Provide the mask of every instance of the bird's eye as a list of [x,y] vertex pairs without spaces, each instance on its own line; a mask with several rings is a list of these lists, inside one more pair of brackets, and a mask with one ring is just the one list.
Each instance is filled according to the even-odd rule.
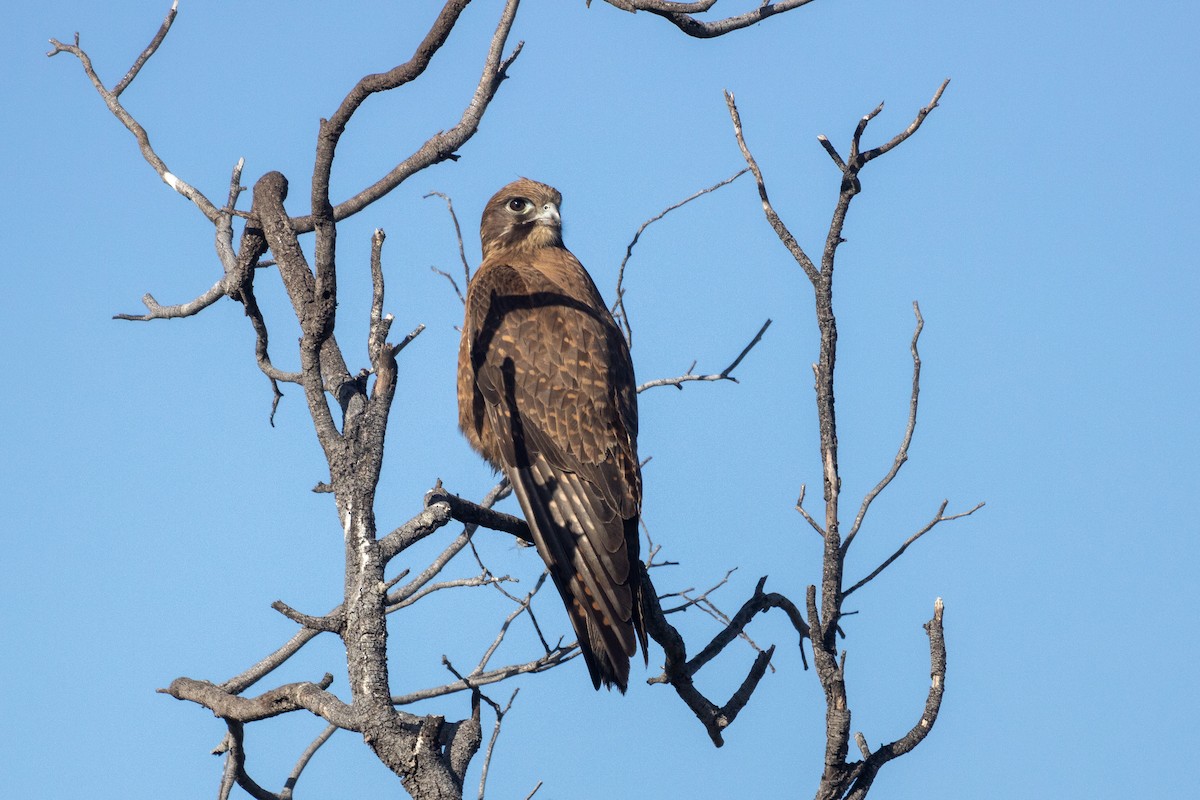
[[514,198],[508,201],[507,206],[513,213],[521,213],[528,209],[531,205],[529,201],[523,198]]

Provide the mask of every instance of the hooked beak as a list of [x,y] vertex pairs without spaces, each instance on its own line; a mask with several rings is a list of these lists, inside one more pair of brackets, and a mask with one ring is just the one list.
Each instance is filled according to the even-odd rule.
[[532,221],[536,224],[559,228],[561,227],[561,218],[560,213],[556,204],[551,202],[544,204]]

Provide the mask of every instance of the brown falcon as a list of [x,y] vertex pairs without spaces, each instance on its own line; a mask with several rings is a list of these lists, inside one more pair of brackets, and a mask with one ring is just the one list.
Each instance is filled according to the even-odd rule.
[[627,690],[630,657],[647,644],[641,601],[638,528],[641,500],[641,474],[636,449],[637,421],[636,386],[628,346],[588,273],[561,241],[560,192],[539,182],[521,179],[502,188],[485,206],[481,224],[483,262],[469,284],[458,368],[459,424],[471,445],[508,477],[529,525],[537,548],[563,598],[593,683]]

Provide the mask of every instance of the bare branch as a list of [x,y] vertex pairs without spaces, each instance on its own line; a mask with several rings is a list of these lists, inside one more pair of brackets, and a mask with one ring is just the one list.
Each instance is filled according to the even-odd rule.
[[[338,627],[338,621],[344,624],[344,604],[340,604],[321,618],[308,618],[321,621],[317,625],[304,627],[289,639],[284,645],[249,669],[219,685],[221,690],[231,694],[239,694],[244,691],[288,660],[306,644],[322,632]],[[408,571],[406,570],[387,584],[389,588],[404,577]]]
[[948,500],[943,500],[937,512],[931,521],[911,536],[890,556],[867,576],[843,592],[841,596],[846,597],[875,578],[903,554],[909,546],[942,522],[951,521],[969,516],[984,506],[985,502],[980,502],[965,512],[944,516],[945,510],[948,504]]
[[482,741],[481,712],[479,699],[483,697],[482,693],[475,693],[472,698],[472,712],[470,718],[459,723],[446,746],[447,758],[450,770],[455,780],[455,788],[461,797],[461,789],[465,781],[466,772],[471,760],[478,751]]
[[851,152],[844,162],[826,136],[819,136],[818,140],[830,155],[843,175],[841,188],[822,254],[821,271],[827,283],[830,279],[837,247],[843,242],[842,233],[850,202],[861,190],[858,174],[868,162],[892,149],[915,133],[925,118],[937,105],[950,80],[946,79],[936,91],[930,104],[920,109],[913,123],[882,146],[861,153],[861,139],[868,125],[883,109],[882,103],[858,120],[851,142]]
[[[434,513],[439,520],[444,513],[449,520],[449,504],[445,502],[434,502],[424,512],[389,534],[380,541],[381,557],[390,557],[437,528],[425,528],[433,523],[420,522],[427,513]],[[467,524],[462,532],[427,567],[400,590],[388,596],[388,602],[399,603],[418,591],[437,575],[453,557],[466,547],[477,528],[476,524]],[[506,481],[502,481],[487,494],[480,505],[489,507],[507,496],[510,490]]]
[[[269,356],[269,333],[254,291],[254,281],[256,273],[263,263],[260,259],[268,250],[268,243],[257,217],[248,221],[244,228],[238,254],[232,255],[232,244],[222,244],[227,236],[232,236],[229,217],[223,209],[217,232],[218,250],[229,249],[229,257],[222,256],[223,264],[228,264],[223,282],[226,294],[232,299],[241,303],[255,333],[255,358],[260,369],[271,382],[273,394],[271,423],[282,394],[277,387],[279,382],[302,384],[302,375],[298,372],[286,372],[275,367]],[[243,162],[239,160],[231,179],[228,209],[242,190],[240,179]]]
[[668,207],[642,224],[635,233],[627,248],[626,253],[620,264],[616,288],[616,299],[610,311],[620,322],[624,330],[627,343],[632,348],[632,333],[624,303],[624,292],[623,283],[626,266],[640,237],[647,227],[663,218],[669,213],[704,195],[712,192],[731,183],[745,173],[748,169],[743,169],[730,177],[704,189],[698,191],[686,198]]
[[322,631],[314,628],[304,628],[295,634],[281,647],[244,672],[227,680],[217,687],[228,694],[239,694],[280,666]]
[[389,596],[386,611],[390,613],[411,605],[430,594],[443,589],[486,586],[506,582],[515,582],[515,579],[508,575],[496,576],[485,574],[470,578],[461,578],[438,582],[424,587],[419,591],[406,596],[403,600],[393,602]]
[[[241,184],[241,179],[245,164],[245,158],[239,158],[232,170],[226,206],[223,210],[227,217],[231,217],[235,212],[236,203],[241,194],[246,189]],[[260,263],[254,266],[264,266]],[[241,214],[244,212],[237,212],[236,213]],[[250,215],[245,214],[246,218]]]
[[403,525],[389,533],[379,541],[380,553],[385,562],[409,547],[447,524],[451,518],[448,504],[433,503]]
[[329,632],[341,634],[345,627],[345,615],[343,606],[340,606],[328,615],[321,617],[316,617],[304,614],[292,608],[282,601],[278,600],[272,603],[271,607],[289,619],[305,628],[320,632]]
[[462,532],[453,540],[444,549],[431,563],[400,590],[388,595],[389,602],[396,603],[402,602],[423,587],[444,569],[447,563],[463,549],[469,543],[474,531],[473,526],[466,526]]
[[235,720],[227,720],[228,731],[222,746],[227,757],[219,795],[227,798],[234,782],[256,800],[281,800],[281,796],[267,790],[251,778],[245,767],[246,754],[244,748],[243,723]]
[[[387,337],[393,320],[392,314],[384,315],[383,311],[385,292],[385,284],[382,266],[382,247],[387,235],[383,229],[377,228],[372,235],[370,260],[372,281],[372,303],[369,317],[370,325],[368,341],[368,351],[373,367],[376,371],[386,368],[383,363],[386,359],[383,354]],[[394,353],[391,357],[394,362]]]
[[739,354],[730,365],[725,368],[720,374],[723,379],[736,380],[731,377],[731,373],[741,362],[754,346],[760,342],[767,329],[771,325],[772,319],[768,318],[753,338]]
[[920,720],[903,738],[880,749],[881,751],[892,750],[892,757],[908,752],[925,737],[935,724],[944,692],[947,663],[943,625],[944,603],[940,597],[935,600],[933,617],[924,626],[930,640],[930,653],[931,681],[924,711]]
[[526,594],[525,598],[518,603],[518,608],[509,614],[502,624],[498,633],[491,644],[486,650],[471,675],[481,674],[504,639],[513,621],[522,614],[530,611],[531,600],[540,590],[549,574],[544,570],[532,590]]
[[465,524],[478,526],[511,534],[527,544],[532,545],[534,540],[526,522],[518,517],[491,509],[487,502],[478,505],[445,490],[440,482],[426,494],[425,501],[427,508],[440,502],[449,505],[449,513],[452,518]]
[[782,595],[775,593],[764,593],[763,589],[766,579],[765,575],[757,585],[753,596],[747,600],[726,626],[702,651],[689,661],[687,667],[690,673],[694,674],[719,653],[739,635],[755,615],[771,608],[782,608],[800,635],[800,643],[809,636],[809,628],[793,603]]
[[[824,136],[819,141],[844,175],[818,269],[774,211],[767,194],[762,173],[746,145],[739,114],[732,93],[725,95],[739,148],[756,178],[765,216],[778,237],[804,271],[813,286],[821,350],[814,371],[825,506],[824,526],[820,526],[797,504],[812,526],[821,532],[824,539],[820,614],[815,605],[815,587],[810,589],[809,616],[818,676],[827,697],[827,749],[822,786],[833,791],[842,786],[846,776],[845,758],[849,740],[849,713],[846,705],[844,677],[834,662],[836,651],[835,637],[846,591],[842,591],[844,555],[839,528],[839,499],[841,480],[839,471],[834,389],[837,329],[832,299],[834,261],[850,203],[861,188],[857,173],[868,160],[860,150],[860,140],[869,122],[882,111],[882,105],[860,119],[854,133],[850,155],[844,161]],[[904,133],[876,152],[872,151],[872,158],[895,146],[911,133]],[[944,84],[929,107],[920,112],[912,132],[940,97]]]
[[[313,196],[321,201],[314,204],[313,215],[308,219],[315,229],[321,226],[320,216],[328,216],[328,226],[338,219],[329,204],[329,179],[338,143],[351,118],[366,99],[373,94],[393,89],[410,82],[423,74],[433,57],[448,38],[462,12],[471,0],[450,0],[444,6],[410,60],[386,73],[365,76],[353,88],[330,119],[321,121],[317,145],[317,153],[313,176]],[[310,230],[307,225],[297,226],[297,230]]]
[[[218,792],[218,800],[228,800],[237,779],[237,767],[234,759],[226,757]],[[211,754],[219,755],[229,752],[234,745],[230,739],[231,735],[228,731],[224,740]],[[241,723],[228,723],[232,725]]]
[[457,282],[451,274],[434,266],[430,266],[431,271],[446,278],[449,283],[450,283],[461,303],[465,304],[465,297]]
[[776,15],[807,5],[811,0],[780,0],[776,2],[761,0],[755,9],[738,15],[711,21],[696,20],[691,14],[705,12],[715,4],[715,0],[704,0],[700,2],[671,2],[667,0],[606,0],[611,6],[631,12],[644,11],[662,17],[673,24],[684,33],[695,38],[713,38],[748,27]]
[[503,719],[510,709],[519,691],[519,687],[513,691],[506,706],[502,709],[493,704],[496,715],[496,719],[491,737],[487,746],[481,772],[478,796],[479,800],[484,800],[486,782],[495,744],[500,732]]
[[[523,600],[506,591],[499,583],[494,585],[497,591],[516,604],[521,607],[509,617],[505,624],[505,627],[523,611],[527,616],[543,648],[544,652],[549,653],[554,649],[548,643],[531,604],[532,597],[540,591],[549,575],[549,569],[544,569],[532,589]],[[503,637],[504,629],[502,629],[490,649],[493,653]],[[472,541],[472,550],[478,560],[478,554]],[[562,644],[561,635],[556,647]],[[484,661],[479,668],[483,667]]]
[[[645,10],[670,11],[689,14],[707,12],[718,0],[701,0],[697,2],[674,2],[670,0],[605,0],[612,6],[635,14],[638,10]],[[592,0],[587,0],[588,6]]]
[[[661,595],[660,600],[668,597],[677,596],[684,598],[687,602],[673,608],[664,610],[664,615],[668,614],[686,612],[692,606],[697,608],[727,628],[733,625],[733,620],[726,614],[711,600],[710,596],[727,582],[729,577],[736,568],[729,570],[721,581],[698,596],[693,598],[690,594],[693,590],[689,589]],[[742,639],[754,650],[759,653],[765,652],[744,629],[737,632],[737,637]],[[779,595],[772,595],[781,600],[781,605],[791,606],[791,602]],[[807,663],[801,647],[801,659],[807,669]],[[803,626],[803,620],[797,616],[801,623]],[[775,667],[770,667],[773,673]]]
[[393,358],[396,356],[427,328],[424,323],[420,323],[411,331],[397,344],[392,347],[390,352]]
[[[895,136],[885,144],[862,153],[862,162],[865,163],[877,157],[886,153],[907,139],[917,131],[930,112],[938,106],[941,97],[948,86],[950,79],[946,78],[936,91],[929,104],[919,110],[913,122],[903,131]],[[864,117],[864,122],[869,119]]]
[[[726,585],[730,577],[738,568],[734,567],[729,569],[721,580],[695,598],[690,597],[689,593],[695,589],[687,589],[659,595],[660,602],[664,599],[671,597],[683,597],[687,602],[669,609],[663,609],[664,615],[686,611],[690,607],[703,603],[708,600],[709,595]],[[728,618],[722,620],[723,624],[728,624]]]
[[[74,44],[68,45],[52,38],[50,42],[54,48],[46,54],[51,57],[65,51],[78,58],[87,76],[109,109],[136,138],[142,156],[168,186],[188,199],[215,225],[221,212],[198,190],[172,173],[152,147],[147,132],[121,104],[117,93],[106,88],[95,71],[90,58],[79,46],[79,37],[76,33]],[[142,53],[118,88],[123,91],[145,62],[153,53],[161,39],[157,35],[149,47]],[[168,19],[173,19],[173,12],[168,15]],[[165,36],[165,31],[160,29],[161,36]]]
[[860,751],[864,758],[869,758],[871,754],[866,740],[861,732],[855,732],[854,736],[856,742],[859,747]]
[[748,600],[725,628],[692,660],[687,660],[686,648],[676,629],[668,623],[643,567],[642,574],[647,633],[663,647],[666,658],[663,673],[647,681],[652,684],[669,683],[702,723],[714,744],[719,747],[723,745],[722,731],[732,723],[762,678],[770,662],[775,647],[759,653],[745,680],[724,706],[718,707],[698,691],[693,682],[694,674],[732,642],[757,613],[773,607],[783,608],[800,634],[800,642],[809,635],[809,628],[793,604],[780,594],[762,592],[766,577],[760,580],[752,597]]
[[891,467],[888,472],[871,491],[865,496],[854,522],[841,547],[843,557],[859,530],[872,502],[892,481],[908,458],[908,448],[911,443],[917,419],[921,362],[917,346],[924,322],[918,304],[914,300],[913,308],[916,319],[916,326],[910,345],[910,350],[913,362],[913,371],[908,420],[901,444]]
[[[519,0],[507,0],[491,44],[479,83],[459,122],[449,129],[435,134],[411,155],[373,184],[347,200],[333,207],[331,218],[336,222],[353,215],[389,193],[410,176],[434,164],[459,158],[455,152],[473,137],[488,106],[522,47],[520,43],[508,57],[502,57],[503,49],[514,20]],[[332,159],[341,131],[351,116],[369,95],[397,87],[418,77],[449,34],[457,18],[470,0],[453,0],[446,5],[411,60],[389,72],[365,77],[349,94],[323,131],[318,151],[318,167],[324,173]],[[314,230],[314,218],[310,215],[292,219],[294,231],[302,233]]]
[[806,490],[806,484],[802,484],[800,490],[798,498],[796,502],[795,508],[819,536],[825,538],[825,532],[818,522],[815,520],[803,506]]
[[880,102],[872,111],[860,118],[855,128],[852,138],[850,155],[848,161],[853,165],[860,163],[861,145],[861,138],[870,122],[882,112],[884,107],[884,103]]
[[534,660],[521,664],[510,665],[469,676],[441,686],[422,690],[404,695],[394,696],[391,701],[398,706],[409,705],[420,701],[476,688],[501,681],[520,674],[530,674],[544,672],[578,656],[579,650],[575,645],[566,647],[560,646]]
[[214,246],[225,274],[226,286],[226,293],[230,294],[230,287],[236,287],[243,283],[253,283],[246,275],[254,272],[254,264],[263,253],[255,251],[253,260],[248,257],[245,262],[240,261],[233,245],[234,232],[233,227],[233,217],[243,213],[236,210],[236,202],[245,188],[240,185],[245,162],[244,158],[239,158],[231,173],[226,205],[222,209],[214,225]]
[[167,35],[177,14],[178,6],[178,0],[174,1],[157,33],[150,43],[137,58],[127,73],[111,92],[115,97],[119,97],[134,79],[147,60],[153,55]]
[[244,723],[273,717],[301,709],[306,710],[345,730],[358,730],[357,716],[352,708],[325,690],[332,682],[333,677],[327,673],[319,683],[304,682],[283,685],[254,698],[244,698],[230,693],[210,682],[181,677],[174,680],[168,688],[157,690],[181,700],[187,700],[203,706],[224,719]]
[[148,321],[158,319],[170,319],[190,317],[210,306],[226,295],[226,282],[224,277],[197,298],[185,303],[166,306],[160,305],[150,293],[143,294],[142,301],[147,309],[147,314],[135,314],[119,313],[114,315],[112,319],[132,321]]
[[[350,375],[331,328],[337,288],[330,286],[318,293],[319,284],[297,239],[283,206],[288,190],[288,181],[280,172],[265,173],[254,185],[252,212],[261,228],[247,226],[246,235],[253,235],[258,230],[278,261],[278,269],[303,333],[300,350],[302,382],[310,415],[327,461],[334,461],[341,439],[325,397],[326,379],[344,415],[350,399],[357,394],[357,381]],[[318,257],[323,258],[322,251],[328,248],[327,244],[317,247]]]
[[724,94],[733,125],[736,139],[744,159],[755,177],[758,191],[767,220],[781,241],[814,284],[819,280],[819,274],[816,267],[771,205],[761,170],[746,144],[743,133],[741,120],[733,94],[727,90]]
[[[470,283],[470,269],[465,252],[463,234],[450,197],[441,191],[433,191],[423,196],[423,200],[433,196],[441,197],[446,204],[454,226],[459,253],[463,269],[464,287]],[[460,299],[465,303],[465,299],[456,282],[449,274],[436,268],[430,269],[446,277],[454,287]]]
[[312,742],[301,755],[288,778],[283,789],[279,794],[280,800],[291,800],[294,788],[301,774],[316,753],[332,736],[338,730],[337,726],[329,725]]
[[674,386],[682,391],[682,383],[693,381],[717,381],[728,380],[736,383],[739,381],[731,374],[750,351],[760,342],[768,327],[772,324],[772,320],[768,318],[752,339],[729,365],[719,373],[703,375],[697,375],[692,372],[696,363],[683,375],[671,378],[662,378],[649,381],[637,386],[638,394],[646,390],[661,386]]
[[[880,768],[889,761],[911,751],[928,735],[936,721],[944,692],[947,663],[943,626],[944,603],[940,597],[935,600],[933,617],[923,626],[929,636],[931,680],[923,712],[918,722],[900,739],[882,746],[857,766],[853,778],[843,795],[848,800],[861,800],[865,798]],[[865,753],[865,741],[861,745]]]
[[818,141],[830,156],[839,169],[844,171],[846,167],[845,162],[832,144],[826,136],[822,134],[817,137]]
[[833,640],[832,631],[825,628],[817,607],[815,585],[809,585],[806,591],[806,608],[813,646],[814,666],[826,700],[826,743],[821,789],[831,785],[836,789],[844,781],[845,759],[848,750],[850,716],[844,680],[844,673],[835,657],[835,650],[828,644]]

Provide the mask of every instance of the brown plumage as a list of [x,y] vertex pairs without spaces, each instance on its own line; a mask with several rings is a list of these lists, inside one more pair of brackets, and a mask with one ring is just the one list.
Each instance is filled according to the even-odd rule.
[[480,223],[484,260],[469,284],[458,369],[459,424],[471,445],[509,478],[539,550],[562,597],[594,684],[627,689],[630,657],[647,646],[640,591],[638,523],[641,503],[641,474],[636,449],[637,423],[636,386],[628,346],[586,270],[561,242],[560,192],[544,184],[523,178],[502,188],[487,204]]

